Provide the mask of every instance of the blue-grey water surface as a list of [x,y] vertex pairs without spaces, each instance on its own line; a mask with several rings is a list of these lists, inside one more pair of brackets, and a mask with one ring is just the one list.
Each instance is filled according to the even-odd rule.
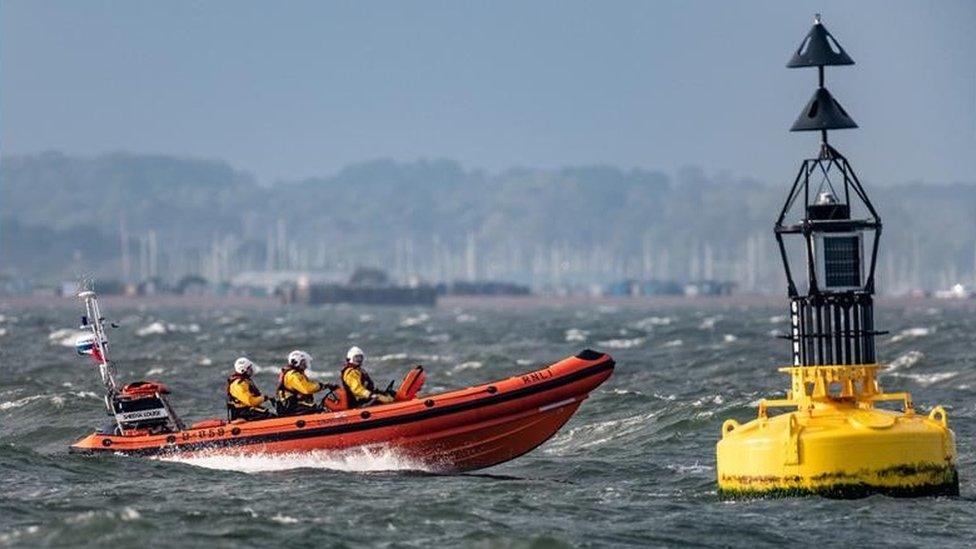
[[560,307],[516,307],[442,306],[432,310],[377,308],[250,308],[230,305],[186,309],[154,308],[134,303],[102,307],[123,326],[111,332],[112,353],[124,381],[148,378],[169,382],[177,410],[189,420],[222,416],[224,379],[235,357],[244,353],[260,365],[255,379],[263,390],[273,391],[277,367],[290,349],[301,348],[313,354],[316,375],[334,378],[347,346],[365,347],[368,367],[379,381],[401,376],[412,363],[423,363],[428,368],[428,391],[459,387],[528,370],[590,347],[611,353],[619,364],[613,377],[598,389],[554,438],[526,456],[475,474],[436,475],[416,470],[393,453],[202,459],[175,461],[69,455],[66,446],[105,420],[95,370],[71,348],[78,308],[6,306],[0,312],[0,546],[211,547],[429,546],[520,547],[603,546],[682,546],[738,547],[778,545],[972,546],[976,537],[976,473],[972,440],[976,429],[976,386],[973,308],[938,304],[880,306],[879,324],[891,333],[879,339],[880,353],[894,368],[881,379],[886,390],[910,390],[922,412],[938,402],[947,408],[960,453],[961,497],[905,500],[878,496],[847,501],[812,498],[723,502],[716,496],[714,445],[724,418],[751,419],[759,398],[784,394],[787,379],[774,370],[788,359],[788,343],[773,336],[786,329],[785,307],[729,305],[677,306],[570,304]]

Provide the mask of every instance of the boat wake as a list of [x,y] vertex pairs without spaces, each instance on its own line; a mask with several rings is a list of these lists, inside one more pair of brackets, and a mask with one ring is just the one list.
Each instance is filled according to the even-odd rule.
[[157,458],[162,461],[182,463],[209,469],[253,473],[275,472],[299,469],[319,469],[346,472],[369,472],[410,471],[429,472],[433,471],[428,465],[401,455],[391,448],[358,448],[342,451],[315,450],[306,452],[281,454],[261,453],[229,453],[225,451],[190,455],[176,455]]

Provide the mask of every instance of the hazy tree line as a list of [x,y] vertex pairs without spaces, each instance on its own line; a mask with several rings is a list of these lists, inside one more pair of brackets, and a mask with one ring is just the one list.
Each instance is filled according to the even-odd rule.
[[[3,158],[0,171],[0,274],[51,283],[85,274],[134,281],[154,276],[171,281],[187,275],[200,275],[209,280],[227,280],[244,271],[278,270],[347,272],[358,265],[384,267],[400,278],[415,277],[433,281],[460,279],[504,279],[530,283],[537,287],[604,282],[623,279],[732,279],[744,291],[782,291],[782,278],[770,228],[788,189],[728,175],[708,175],[693,167],[675,174],[592,165],[555,170],[513,169],[499,174],[467,169],[447,159],[404,163],[380,160],[350,166],[334,175],[265,185],[223,162],[147,155],[113,154],[87,159],[47,153]],[[880,186],[865,182],[886,225],[879,277],[889,291],[942,287],[957,282],[973,284],[976,247],[976,185],[921,183]]]

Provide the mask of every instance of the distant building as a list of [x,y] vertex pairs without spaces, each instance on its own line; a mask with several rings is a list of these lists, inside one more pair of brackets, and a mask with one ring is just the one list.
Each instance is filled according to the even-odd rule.
[[394,285],[385,272],[377,269],[359,268],[349,278],[346,284],[330,282],[322,283],[313,283],[307,278],[302,278],[295,282],[285,283],[277,288],[276,293],[286,303],[295,303],[312,305],[345,303],[354,304],[383,305],[405,305],[436,306],[437,291],[434,286],[423,284],[406,286]]

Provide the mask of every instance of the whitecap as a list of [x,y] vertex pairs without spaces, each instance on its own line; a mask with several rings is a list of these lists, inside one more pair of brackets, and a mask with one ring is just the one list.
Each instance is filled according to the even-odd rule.
[[374,318],[373,315],[369,314],[360,314],[359,317],[359,322],[362,323],[367,323],[372,322]]
[[738,337],[732,334],[724,334],[723,339],[724,342],[729,343],[737,341]]
[[426,313],[422,313],[419,315],[411,317],[407,317],[402,320],[399,325],[402,327],[410,327],[420,325],[429,321],[430,317]]
[[670,325],[674,320],[670,317],[663,317],[654,316],[642,319],[634,324],[635,328],[648,331],[657,326],[665,326]]
[[788,316],[786,315],[775,315],[777,316],[773,316],[769,317],[769,323],[775,323],[773,324],[786,322],[788,320]]
[[459,364],[452,369],[453,372],[456,372],[473,369],[480,369],[483,365],[483,363],[476,361],[470,361]]
[[53,344],[74,348],[77,340],[81,337],[89,335],[89,331],[74,329],[60,329],[53,332],[48,336],[50,342]]
[[16,529],[0,533],[0,544],[8,545],[6,544],[14,545],[12,542],[19,539],[25,535],[32,535],[36,533],[41,529],[36,525],[31,525],[22,530]]
[[574,328],[566,330],[564,338],[566,342],[582,342],[586,340],[589,334],[587,331]]
[[433,343],[445,343],[451,341],[451,336],[448,334],[435,334],[437,335],[432,335],[425,338],[428,342]]
[[913,366],[923,358],[924,358],[924,354],[916,350],[912,350],[898,357],[890,362],[887,370],[890,372],[909,368]]
[[626,349],[641,346],[647,339],[639,336],[638,338],[624,339],[612,339],[598,342],[598,345],[604,347],[614,349]]
[[675,339],[667,342],[662,345],[662,347],[669,348],[678,347],[683,345],[683,340],[679,339]]
[[665,467],[670,470],[679,473],[702,473],[714,470],[713,466],[702,464],[698,461],[693,464],[688,465],[680,464],[666,464]]
[[459,323],[471,323],[477,321],[477,317],[473,315],[467,314],[461,314],[456,316],[455,320]]
[[908,378],[923,386],[927,386],[956,377],[959,372],[940,372],[925,374],[911,374],[894,372],[896,373],[889,374],[896,377]]
[[533,361],[528,359],[516,359],[516,364],[520,366],[529,366],[533,364]]
[[197,364],[200,366],[211,366],[213,363],[212,359],[208,357],[202,357],[202,358],[198,360]]
[[914,338],[927,336],[934,332],[934,328],[922,327],[915,327],[906,329],[891,338],[891,342],[897,342],[909,338]]
[[162,374],[166,371],[163,368],[159,367],[154,367],[145,372],[144,377],[149,377]]
[[271,517],[271,520],[282,524],[295,524],[299,522],[299,519],[278,513],[275,516]]
[[[185,324],[185,325],[169,323],[164,323],[156,321],[136,330],[136,335],[142,337],[153,335],[158,335],[170,333],[196,333],[200,331],[200,326],[195,323]],[[247,325],[242,325],[245,329]]]
[[578,450],[603,445],[608,442],[631,434],[643,428],[647,422],[655,417],[658,412],[652,412],[627,417],[620,419],[608,420],[584,425],[557,433],[548,444],[544,452],[548,454],[560,454],[567,450]]
[[31,395],[33,396],[24,397],[20,399],[12,401],[8,401],[0,403],[0,411],[4,411],[19,408],[39,399],[45,398],[45,395]]
[[711,397],[703,397],[696,400],[692,402],[692,406],[696,407],[700,407],[707,404],[715,404],[720,405],[725,401],[721,395],[716,395]]
[[136,330],[136,335],[142,337],[150,335],[163,334],[167,333],[167,329],[165,325],[161,322],[157,321]]
[[378,362],[382,362],[398,360],[404,360],[408,358],[408,354],[402,352],[398,353],[382,355],[372,360],[374,360]]
[[708,330],[713,329],[719,317],[705,317],[702,321],[698,327],[699,329],[704,330]]

